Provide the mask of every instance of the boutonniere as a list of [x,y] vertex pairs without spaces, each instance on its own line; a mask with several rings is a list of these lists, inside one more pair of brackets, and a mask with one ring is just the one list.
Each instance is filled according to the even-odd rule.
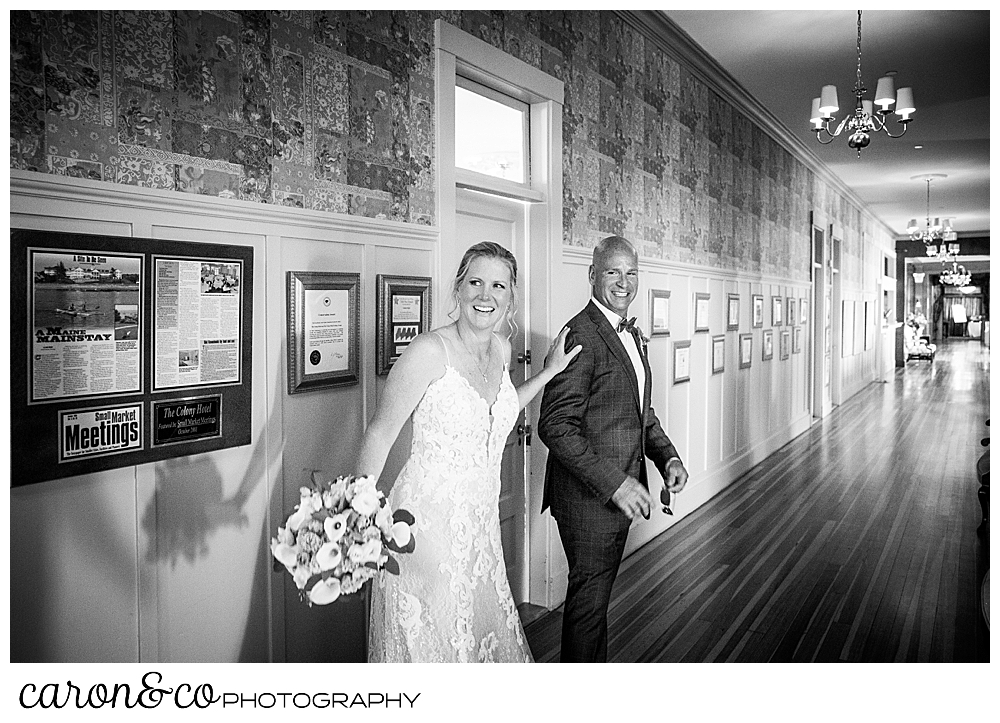
[[648,344],[650,340],[642,330],[637,326],[635,328],[637,332],[643,352],[645,353]]

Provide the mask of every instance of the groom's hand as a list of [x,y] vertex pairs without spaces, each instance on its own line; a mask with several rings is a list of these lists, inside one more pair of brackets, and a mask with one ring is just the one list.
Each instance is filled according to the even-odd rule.
[[667,489],[672,493],[678,493],[684,488],[688,479],[688,473],[682,462],[678,458],[674,458],[668,464],[665,471],[664,480]]
[[628,476],[614,493],[611,499],[629,518],[634,520],[637,515],[641,515],[645,519],[649,518],[651,503],[651,499],[647,490],[633,476]]

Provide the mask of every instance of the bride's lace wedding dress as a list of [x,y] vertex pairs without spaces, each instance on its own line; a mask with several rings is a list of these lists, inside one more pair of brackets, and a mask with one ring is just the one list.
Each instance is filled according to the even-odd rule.
[[416,517],[414,553],[398,557],[401,574],[380,573],[373,586],[369,634],[369,662],[533,662],[509,586],[503,556],[499,518],[500,467],[505,441],[519,414],[518,399],[505,365],[495,402],[491,406],[449,362],[443,376],[431,383],[414,411],[412,452],[394,485],[389,500],[393,509],[406,508]]

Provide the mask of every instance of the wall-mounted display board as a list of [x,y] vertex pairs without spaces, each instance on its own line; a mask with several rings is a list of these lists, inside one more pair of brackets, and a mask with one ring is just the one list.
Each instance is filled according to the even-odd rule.
[[11,230],[11,445],[27,453],[12,456],[12,487],[249,444],[251,440],[251,382],[253,249],[249,247],[31,230]]

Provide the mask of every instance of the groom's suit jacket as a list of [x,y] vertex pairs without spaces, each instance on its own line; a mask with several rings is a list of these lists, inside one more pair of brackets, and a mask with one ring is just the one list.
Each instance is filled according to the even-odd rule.
[[662,475],[669,459],[680,456],[662,428],[650,404],[652,377],[644,346],[640,345],[642,361],[645,368],[645,387],[640,399],[634,366],[616,331],[593,300],[568,323],[567,350],[580,343],[582,350],[566,369],[546,385],[541,405],[538,434],[549,450],[542,506],[543,511],[549,507],[560,524],[596,525],[603,529],[624,529],[631,521],[610,499],[628,473],[648,488],[644,457],[651,459]]

